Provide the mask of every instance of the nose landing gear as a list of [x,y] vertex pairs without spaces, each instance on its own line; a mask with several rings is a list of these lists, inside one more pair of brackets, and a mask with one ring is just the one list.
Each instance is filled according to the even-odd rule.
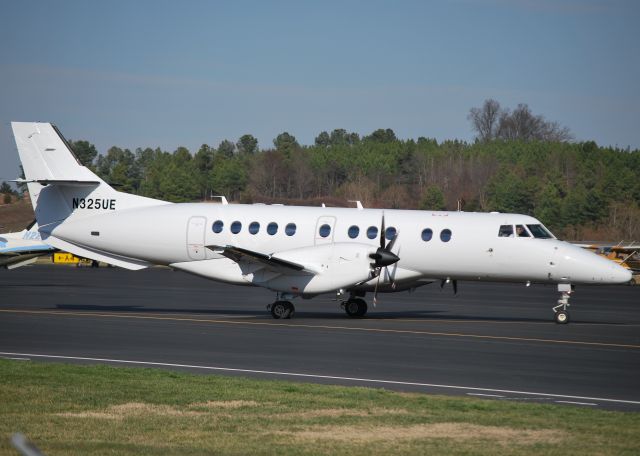
[[566,308],[570,305],[569,302],[570,294],[572,293],[572,289],[571,284],[558,284],[558,290],[561,294],[561,297],[558,301],[558,305],[552,308],[555,314],[554,319],[557,324],[567,324],[569,321],[569,313]]

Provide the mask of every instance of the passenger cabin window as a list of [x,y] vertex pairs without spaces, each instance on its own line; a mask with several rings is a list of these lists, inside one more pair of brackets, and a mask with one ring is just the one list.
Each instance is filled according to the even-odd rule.
[[374,226],[370,226],[367,230],[367,237],[370,239],[374,239],[377,237],[378,233],[378,228]]
[[238,234],[240,231],[242,226],[241,222],[237,221],[235,221],[231,224],[230,229],[230,231],[234,234]]
[[254,221],[249,225],[248,229],[251,234],[254,235],[258,233],[260,228],[260,224],[258,222]]
[[222,231],[224,224],[221,220],[218,220],[214,222],[212,226],[212,229],[214,233],[219,233]]
[[321,237],[325,238],[329,236],[331,232],[331,226],[327,224],[323,224],[319,229],[319,233]]
[[390,240],[394,238],[397,232],[396,228],[394,227],[388,227],[385,231],[385,236],[387,240]]
[[517,237],[530,237],[530,235],[524,226],[525,225],[517,225],[516,228],[516,233]]
[[553,235],[540,224],[528,224],[527,226],[529,230],[535,238],[544,239],[549,239],[553,238]]
[[440,234],[440,238],[442,241],[443,242],[448,242],[451,240],[452,234],[451,230],[447,229],[443,229]]
[[285,232],[287,236],[293,236],[295,233],[297,228],[295,223],[288,223],[285,228]]
[[355,225],[352,226],[348,228],[348,236],[352,239],[354,239],[358,237],[359,233],[359,227]]
[[278,229],[278,224],[274,222],[272,222],[268,224],[267,229],[267,233],[270,235],[274,235],[277,233]]
[[426,228],[422,231],[421,236],[422,240],[426,242],[430,241],[432,238],[433,234],[433,230],[429,228]]
[[513,237],[513,225],[501,225],[499,229],[498,237]]

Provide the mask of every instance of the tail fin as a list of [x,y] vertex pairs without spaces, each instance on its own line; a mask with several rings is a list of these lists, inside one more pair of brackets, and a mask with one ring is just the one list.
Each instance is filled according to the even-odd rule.
[[41,184],[57,183],[71,185],[83,185],[94,186],[107,184],[91,171],[80,163],[66,140],[55,126],[49,123],[17,122],[12,122],[12,127],[27,182],[37,182]]
[[20,182],[27,184],[38,223],[41,230],[49,225],[58,223],[68,218],[82,218],[110,211],[162,204],[167,202],[119,192],[115,190],[89,169],[81,164],[73,152],[69,144],[56,127],[49,123],[21,122],[12,122],[12,127],[26,179]]
[[167,202],[116,191],[93,172],[79,162],[68,143],[56,127],[49,123],[21,122],[12,122],[12,127],[26,179],[19,181],[27,184],[40,232],[45,240],[58,248],[64,249],[82,256],[107,261],[102,257],[96,258],[55,237],[55,228],[64,223],[93,216],[104,213],[142,207],[167,204]]

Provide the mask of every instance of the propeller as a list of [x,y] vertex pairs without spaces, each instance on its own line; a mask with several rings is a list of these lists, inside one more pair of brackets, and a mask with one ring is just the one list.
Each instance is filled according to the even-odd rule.
[[372,263],[373,271],[373,277],[378,276],[374,290],[373,305],[376,306],[377,302],[377,294],[382,268],[385,268],[388,274],[388,266],[392,265],[398,262],[401,259],[391,251],[398,237],[399,232],[397,230],[392,239],[385,243],[385,236],[386,234],[384,212],[382,215],[380,235],[380,246],[375,253],[372,253],[368,256],[375,261]]

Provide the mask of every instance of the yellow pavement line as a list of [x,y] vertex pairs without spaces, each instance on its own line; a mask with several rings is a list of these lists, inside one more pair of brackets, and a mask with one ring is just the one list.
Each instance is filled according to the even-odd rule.
[[241,325],[254,325],[280,327],[341,330],[382,333],[425,335],[451,337],[529,342],[603,347],[640,349],[639,345],[563,340],[501,336],[425,331],[372,328],[352,327],[329,325],[314,325],[270,322],[257,322],[222,320],[179,317],[171,317],[131,314],[126,315],[102,313],[59,311],[47,311],[0,309],[1,313],[38,314],[65,316],[71,316],[136,319],[192,322],[216,324]]

